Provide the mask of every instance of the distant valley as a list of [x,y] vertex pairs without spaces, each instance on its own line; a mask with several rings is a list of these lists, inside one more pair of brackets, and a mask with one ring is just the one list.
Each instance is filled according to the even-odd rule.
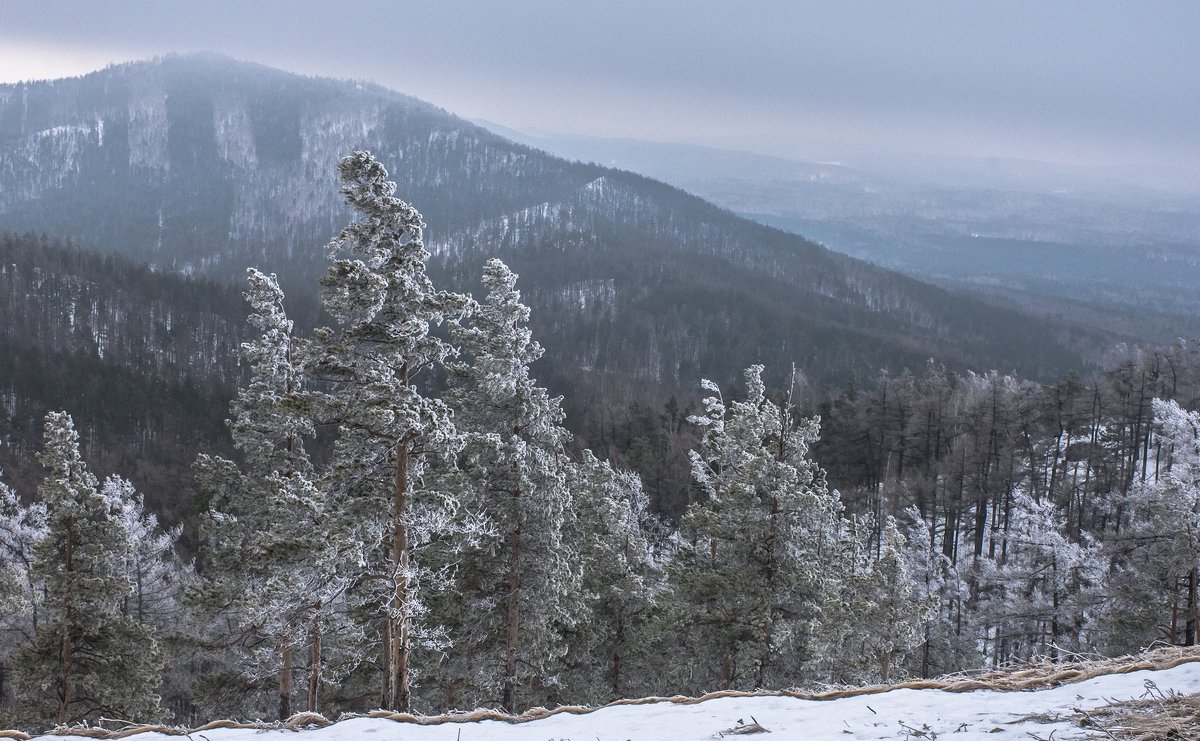
[[1186,171],[1145,173],[1135,168],[1093,169],[1008,160],[969,160],[862,156],[862,164],[818,163],[694,146],[541,133],[529,134],[486,121],[481,123],[507,136],[565,157],[633,170],[678,186],[747,217],[811,238],[834,250],[946,286],[1017,303],[1039,313],[1064,316],[1090,325],[1110,327],[1162,341],[1200,329],[1200,300],[1193,288],[1200,276],[1200,175]]

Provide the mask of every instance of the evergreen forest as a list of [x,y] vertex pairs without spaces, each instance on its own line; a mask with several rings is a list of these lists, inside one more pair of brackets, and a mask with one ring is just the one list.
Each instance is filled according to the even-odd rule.
[[[0,725],[36,729],[106,720],[197,722],[217,717],[286,718],[306,709],[327,715],[381,708],[419,712],[602,703],[624,697],[897,681],[1020,663],[1134,651],[1158,642],[1194,646],[1200,614],[1200,348],[1182,340],[1161,349],[1116,346],[1094,370],[1036,382],[993,371],[968,372],[934,362],[818,387],[800,368],[753,365],[737,373],[678,363],[639,393],[626,377],[614,393],[598,382],[576,397],[570,367],[605,368],[600,347],[570,363],[547,363],[534,327],[567,326],[534,316],[513,268],[470,247],[435,258],[425,243],[426,223],[371,154],[357,150],[338,163],[342,195],[353,216],[329,243],[317,304],[285,293],[276,275],[250,268],[241,287],[169,274],[26,234],[0,238],[0,292],[7,324],[0,333],[0,401],[14,426],[0,450]],[[438,283],[449,267],[475,271],[474,296]],[[572,300],[603,304],[604,286],[596,284]],[[54,355],[31,349],[34,336],[53,339]]]

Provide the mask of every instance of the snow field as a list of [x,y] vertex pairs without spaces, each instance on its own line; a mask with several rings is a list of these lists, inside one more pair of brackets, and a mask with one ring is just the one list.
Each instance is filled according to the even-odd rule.
[[[1073,709],[1091,710],[1114,702],[1138,698],[1154,687],[1156,692],[1200,693],[1200,662],[1190,662],[1171,669],[1109,675],[1038,691],[979,691],[955,693],[938,690],[900,689],[833,700],[806,700],[777,696],[717,698],[689,705],[666,702],[605,707],[580,716],[564,713],[516,725],[494,720],[426,726],[376,718],[352,718],[322,729],[296,730],[220,729],[193,732],[189,738],[206,741],[270,741],[274,738],[289,738],[298,741],[352,741],[359,739],[383,741],[678,741],[708,741],[741,724],[756,721],[769,732],[754,736],[769,741],[792,739],[799,741],[892,739],[945,738],[955,741],[991,741],[1043,739],[1062,741],[1087,738],[1086,731],[1072,723]],[[152,741],[181,738],[155,732],[134,735],[135,741]],[[45,735],[44,741],[63,737]]]

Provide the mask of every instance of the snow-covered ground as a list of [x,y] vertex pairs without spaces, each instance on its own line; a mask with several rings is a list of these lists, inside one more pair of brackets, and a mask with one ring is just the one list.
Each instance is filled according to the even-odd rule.
[[[983,691],[952,693],[939,690],[902,689],[834,700],[817,701],[778,697],[717,698],[690,705],[663,702],[641,705],[610,706],[582,715],[560,714],[520,724],[489,721],[421,726],[384,719],[360,718],[347,720],[325,728],[299,731],[283,730],[218,729],[195,732],[189,737],[209,741],[270,741],[274,738],[304,741],[535,741],[697,741],[721,738],[722,732],[756,720],[767,732],[754,738],[811,740],[908,739],[946,738],[956,741],[982,741],[1086,738],[1086,733],[1071,721],[1072,709],[1090,710],[1117,701],[1143,697],[1151,681],[1157,692],[1200,693],[1200,661],[1165,670],[1110,675],[1039,691]],[[139,741],[180,738],[147,732],[132,737]]]

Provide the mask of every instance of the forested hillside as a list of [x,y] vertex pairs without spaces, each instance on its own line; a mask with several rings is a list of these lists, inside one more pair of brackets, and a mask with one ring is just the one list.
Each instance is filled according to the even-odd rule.
[[[180,490],[95,474],[97,429],[82,437],[68,411],[46,413],[41,441],[16,451],[43,469],[31,484],[0,484],[0,628],[13,639],[0,647],[2,717],[30,728],[113,719],[196,721],[217,715],[288,718],[297,710],[521,708],[711,690],[876,682],[1087,654],[1131,652],[1157,641],[1195,646],[1200,638],[1200,547],[1196,506],[1200,493],[1200,355],[1185,341],[1165,350],[1117,350],[1106,371],[1045,386],[992,372],[959,374],[931,362],[921,375],[884,373],[825,398],[814,417],[797,372],[783,386],[766,383],[763,366],[751,365],[733,387],[703,380],[700,401],[689,409],[607,408],[581,441],[564,428],[565,404],[538,380],[534,367],[542,354],[514,272],[498,258],[479,266],[483,289],[475,298],[441,288],[429,277],[421,216],[397,197],[380,162],[359,151],[341,161],[342,192],[358,215],[333,238],[320,290],[328,326],[298,329],[275,277],[250,270],[244,292],[249,311],[236,352],[242,368],[226,413],[231,447],[196,439],[194,517],[172,528],[151,511]],[[134,289],[121,281],[129,267],[29,238],[7,238],[6,300],[23,320],[103,368],[182,386],[193,382],[180,361],[232,381],[230,290],[142,271]],[[135,417],[128,452],[132,461],[153,450],[154,426]],[[108,333],[135,302],[148,309],[141,336]],[[54,312],[29,299],[31,284],[58,301]],[[51,261],[55,277],[29,265],[30,253]],[[186,337],[173,352],[159,335],[177,331]]]
[[71,409],[88,444],[85,454],[103,473],[120,469],[146,488],[152,508],[178,518],[192,506],[182,494],[191,489],[188,468],[198,446],[222,445],[227,404],[238,379],[236,349],[244,332],[245,304],[236,288],[155,271],[124,258],[99,255],[31,235],[0,235],[0,396],[4,403],[0,413],[0,466],[9,482],[28,492],[42,474],[33,457],[41,436],[41,420],[49,409]]
[[1092,361],[1115,338],[976,301],[825,250],[799,237],[754,224],[663,184],[617,170],[565,161],[505,139],[419,101],[372,85],[308,78],[213,56],[189,56],[115,66],[80,78],[0,86],[0,229],[44,231],[100,251],[120,253],[162,269],[238,281],[249,265],[278,273],[289,294],[308,293],[323,263],[322,246],[347,215],[335,195],[334,171],[338,157],[364,147],[388,164],[404,197],[419,207],[429,227],[432,275],[458,290],[473,290],[483,258],[500,255],[524,277],[538,332],[549,350],[552,380],[594,389],[596,372],[609,375],[607,393],[638,388],[691,389],[701,372],[730,383],[749,362],[766,362],[779,383],[794,361],[819,383],[839,383],[850,373],[871,374],[881,367],[918,367],[932,356],[957,369],[995,368],[1045,380]]

